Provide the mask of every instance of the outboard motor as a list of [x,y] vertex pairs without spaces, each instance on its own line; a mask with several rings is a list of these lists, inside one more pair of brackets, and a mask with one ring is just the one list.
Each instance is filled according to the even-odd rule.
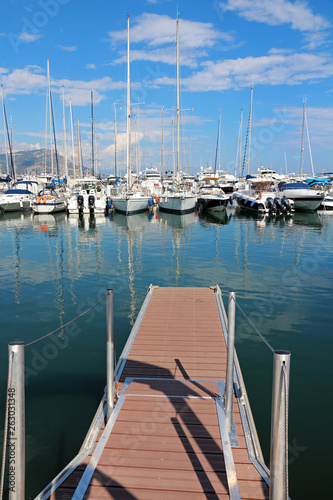
[[91,213],[94,209],[95,201],[95,197],[93,195],[89,195],[88,200],[88,205]]
[[267,208],[268,208],[270,213],[275,213],[276,209],[275,204],[274,206],[274,201],[272,197],[268,197],[266,200]]
[[286,196],[283,196],[281,200],[282,205],[286,213],[291,213],[292,209],[292,207],[289,200]]
[[274,198],[274,203],[276,207],[277,211],[282,212],[283,210],[283,208],[281,200],[279,197],[275,197],[277,198]]
[[77,198],[77,204],[80,212],[84,211],[83,210],[84,203],[84,199],[82,195],[78,195]]

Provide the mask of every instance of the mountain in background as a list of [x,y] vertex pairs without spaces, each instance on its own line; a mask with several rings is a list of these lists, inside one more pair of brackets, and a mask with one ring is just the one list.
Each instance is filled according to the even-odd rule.
[[[27,151],[19,151],[14,153],[14,158],[16,174],[18,176],[26,175],[30,177],[47,173],[51,173],[51,160],[50,149],[42,149]],[[0,173],[7,174],[6,154],[0,154]],[[61,177],[65,175],[64,166],[64,157],[58,153],[58,158],[59,176]],[[72,175],[72,162],[68,160],[68,165],[69,175]],[[55,154],[54,157],[54,173],[56,177],[56,165]],[[8,158],[9,164],[9,171],[11,171],[10,164],[10,158]]]

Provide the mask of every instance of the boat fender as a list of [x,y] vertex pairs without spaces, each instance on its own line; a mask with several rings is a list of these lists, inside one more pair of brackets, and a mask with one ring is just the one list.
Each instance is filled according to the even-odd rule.
[[232,207],[233,203],[233,199],[234,197],[231,198],[230,196],[229,201],[229,202]]
[[157,204],[159,199],[158,196],[155,196],[155,204]]
[[42,201],[45,205],[46,201],[46,197],[44,196],[39,196],[38,199],[38,203],[39,205]]
[[262,191],[260,191],[260,199],[262,199]]
[[108,199],[108,208],[110,209],[112,206],[112,200],[110,199]]
[[154,204],[154,200],[151,198],[149,198],[148,203],[149,207],[152,207]]

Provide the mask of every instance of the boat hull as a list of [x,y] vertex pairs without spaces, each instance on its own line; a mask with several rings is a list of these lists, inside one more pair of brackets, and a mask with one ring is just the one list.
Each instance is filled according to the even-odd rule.
[[0,202],[0,211],[5,212],[12,212],[27,211],[31,210],[31,199],[24,198],[24,199],[9,200],[5,200]]
[[216,197],[207,195],[209,196],[202,196],[198,198],[198,202],[197,205],[199,210],[202,211],[210,211],[208,212],[218,213],[223,211],[226,210],[227,205],[229,200],[229,198]]
[[110,200],[112,200],[112,205],[117,212],[127,215],[143,212],[148,210],[148,202],[150,197],[146,196],[136,197],[126,196],[120,197],[114,197]]
[[159,198],[158,203],[159,209],[163,211],[168,212],[179,214],[189,213],[195,210],[196,204],[196,196],[177,196],[171,195],[169,196],[163,196]]
[[64,201],[60,201],[58,202],[53,202],[55,203],[50,202],[42,203],[32,203],[31,207],[34,213],[39,214],[49,214],[61,212],[65,211],[67,207],[67,203]]

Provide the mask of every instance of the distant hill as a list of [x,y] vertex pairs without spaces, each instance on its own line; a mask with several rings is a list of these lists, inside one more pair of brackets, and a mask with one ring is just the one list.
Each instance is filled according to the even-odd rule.
[[[16,175],[25,175],[32,176],[45,173],[51,173],[51,157],[49,149],[40,149],[36,150],[15,152],[14,156]],[[0,171],[5,174],[7,173],[6,154],[0,154]],[[64,157],[58,153],[58,159],[59,175],[62,176],[65,174],[64,169]],[[72,162],[68,161],[69,174],[72,174]],[[56,175],[56,165],[55,154],[54,157],[54,172]]]

